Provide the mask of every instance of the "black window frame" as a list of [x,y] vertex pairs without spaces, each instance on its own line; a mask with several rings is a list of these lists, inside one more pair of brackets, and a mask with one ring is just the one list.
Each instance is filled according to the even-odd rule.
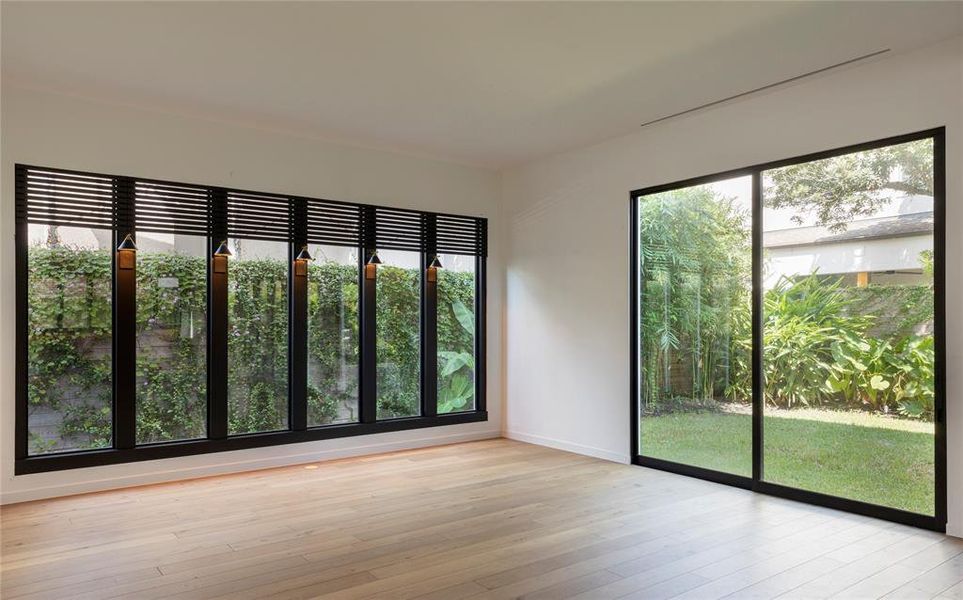
[[[632,464],[699,478],[766,494],[945,533],[947,518],[947,457],[945,403],[946,346],[945,325],[945,209],[946,197],[945,172],[945,126],[821,151],[630,191],[629,195],[630,385],[630,455]],[[870,503],[773,483],[764,480],[763,431],[764,402],[762,391],[763,330],[762,247],[763,226],[762,175],[764,171],[924,139],[933,139],[934,229],[933,233],[934,271],[935,408],[934,413],[935,503],[933,515],[926,515]],[[639,243],[638,202],[640,197],[734,178],[752,177],[752,372],[752,475],[748,477],[646,456],[640,453],[639,308]]]
[[[486,388],[486,304],[487,218],[398,208],[151,179],[19,164],[15,164],[16,192],[15,246],[16,354],[15,475],[91,467],[467,423],[487,421]],[[136,444],[135,346],[136,270],[118,270],[118,251],[113,251],[113,340],[112,448],[29,454],[28,357],[28,224],[50,222],[32,219],[28,204],[28,175],[32,170],[75,176],[112,177],[115,182],[113,233],[114,248],[127,235],[136,236],[136,184],[202,187],[208,192],[207,229],[208,246],[207,359],[207,430],[205,438]],[[280,431],[227,435],[227,273],[216,267],[213,254],[220,241],[229,237],[228,200],[229,194],[285,200],[289,225],[284,240],[288,245],[288,429]],[[335,244],[358,249],[359,307],[359,417],[358,422],[307,426],[307,295],[306,272],[295,269],[295,256],[305,243],[331,243],[311,238],[308,230],[326,222],[324,214],[307,218],[314,206],[331,210]],[[411,250],[421,253],[421,415],[383,420],[376,420],[375,279],[365,277],[366,261],[377,248]],[[436,385],[423,380],[436,372],[437,329],[434,325],[437,302],[435,286],[429,285],[425,273],[435,252],[475,256],[475,295],[476,409],[438,416]],[[345,228],[339,220],[346,214],[358,216]],[[435,222],[447,223],[445,233],[436,235]],[[382,222],[384,231],[378,235],[378,222]]]

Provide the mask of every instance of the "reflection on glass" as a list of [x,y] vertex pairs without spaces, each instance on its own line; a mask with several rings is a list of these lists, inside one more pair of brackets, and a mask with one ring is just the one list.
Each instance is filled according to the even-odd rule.
[[113,239],[111,230],[30,224],[28,228],[28,386],[28,441],[30,454],[36,454],[110,447],[112,432],[112,332],[111,295]]
[[233,255],[228,262],[228,407],[229,433],[237,434],[280,430],[288,427],[288,296],[287,287],[289,268],[288,243],[233,239],[228,241]]
[[333,246],[311,245],[308,250],[314,259],[308,266],[308,426],[353,422],[359,418],[359,274],[357,249]]
[[380,251],[379,256],[384,263],[377,267],[376,296],[377,352],[377,419],[385,419],[420,415],[420,324],[421,254],[416,252],[398,251]]
[[438,395],[437,412],[441,414],[473,410],[475,406],[475,258],[471,256],[440,254],[439,259],[443,268],[437,269],[437,321]]
[[640,197],[638,201],[639,226],[639,329],[640,455],[745,476],[751,476],[751,178],[747,176]]
[[933,145],[929,139],[770,170],[764,173],[764,373],[765,377],[764,478],[769,482],[929,515],[935,508],[934,434]]
[[137,339],[137,380],[136,384],[137,444],[199,438],[206,434],[207,397],[206,339],[207,333],[207,241],[205,237],[144,232],[137,235]]

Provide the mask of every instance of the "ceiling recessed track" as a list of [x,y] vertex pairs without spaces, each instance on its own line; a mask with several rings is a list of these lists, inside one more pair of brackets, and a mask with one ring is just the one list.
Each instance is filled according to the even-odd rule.
[[809,77],[858,62],[870,59],[889,52],[891,48],[887,48],[814,70],[769,84],[720,99],[652,120],[642,123],[640,127],[644,127],[681,116],[702,110],[763,91],[794,82]]

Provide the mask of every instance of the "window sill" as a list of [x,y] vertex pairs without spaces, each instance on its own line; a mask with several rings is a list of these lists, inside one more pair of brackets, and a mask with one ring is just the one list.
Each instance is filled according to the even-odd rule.
[[374,434],[458,424],[488,421],[486,410],[429,417],[418,417],[402,418],[372,423],[357,423],[323,426],[300,431],[288,431],[240,435],[218,440],[205,439],[164,443],[140,446],[130,449],[93,450],[34,456],[15,461],[15,475],[22,475],[70,469],[92,467],[228,451]]

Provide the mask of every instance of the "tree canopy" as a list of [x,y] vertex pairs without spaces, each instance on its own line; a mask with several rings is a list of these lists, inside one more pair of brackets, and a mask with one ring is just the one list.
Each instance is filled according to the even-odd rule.
[[818,225],[826,226],[835,231],[845,230],[848,222],[860,216],[869,216],[882,207],[890,198],[884,191],[891,190],[912,195],[933,195],[933,151],[931,138],[769,170],[765,173],[764,190],[764,201],[767,208],[796,208],[798,214],[792,218],[797,223],[802,223],[801,214],[816,215]]

